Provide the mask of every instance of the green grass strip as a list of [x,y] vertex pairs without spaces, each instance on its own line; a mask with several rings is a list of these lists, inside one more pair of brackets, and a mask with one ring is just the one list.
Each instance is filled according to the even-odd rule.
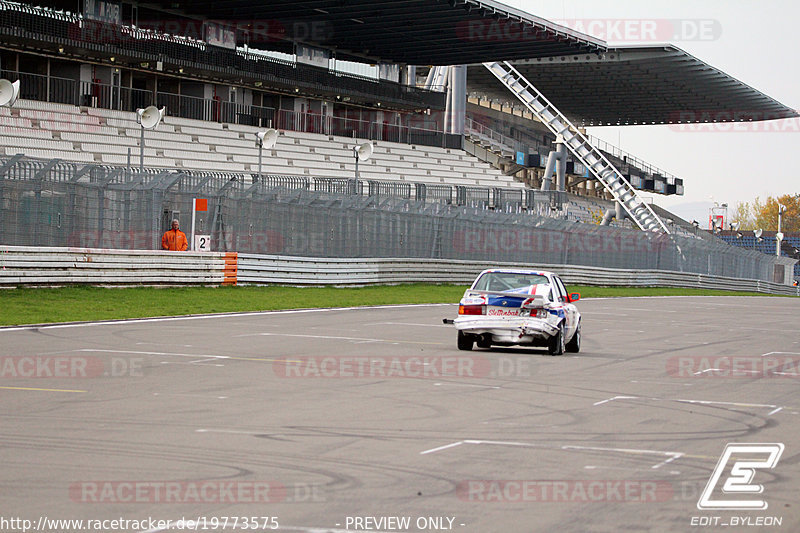
[[[0,290],[0,325],[18,325],[216,313],[308,308],[343,307],[392,304],[457,303],[467,287],[460,285],[405,284],[393,286],[372,286],[357,288],[314,287],[300,288],[279,286],[259,287],[175,287],[163,288],[151,287],[107,288],[87,286],[52,288],[21,288]],[[757,293],[690,289],[606,287],[571,286],[569,292],[580,292],[583,298],[680,295],[731,296],[765,296]]]

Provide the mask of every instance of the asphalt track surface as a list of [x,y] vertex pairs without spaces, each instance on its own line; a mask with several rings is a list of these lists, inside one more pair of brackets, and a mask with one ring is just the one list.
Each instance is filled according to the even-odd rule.
[[[732,296],[584,300],[578,304],[583,316],[582,352],[553,358],[540,349],[456,350],[454,329],[440,322],[456,312],[452,304],[274,313],[0,330],[0,402],[0,519],[78,519],[197,520],[170,525],[169,532],[196,526],[198,531],[224,531],[215,525],[228,516],[226,531],[264,531],[271,527],[287,532],[394,531],[525,532],[800,531],[800,392],[796,362],[800,355],[800,299]],[[754,483],[763,484],[763,493],[744,497],[768,502],[767,510],[698,510],[697,502],[728,443],[783,443],[784,451],[774,468],[756,468]],[[730,499],[720,490],[733,462],[725,465],[712,499]],[[738,527],[744,519],[781,525]],[[18,523],[5,522],[0,531],[22,531]],[[41,531],[79,531],[73,526]],[[166,531],[147,526],[136,531]],[[735,357],[736,372],[726,366]]]

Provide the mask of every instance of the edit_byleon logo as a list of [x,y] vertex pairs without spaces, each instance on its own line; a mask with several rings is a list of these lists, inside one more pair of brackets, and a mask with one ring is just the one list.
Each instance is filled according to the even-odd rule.
[[[728,443],[725,448],[697,504],[697,508],[701,510],[764,510],[768,508],[767,500],[753,497],[764,492],[764,486],[753,482],[757,471],[775,468],[784,450],[784,443]],[[719,492],[731,498],[720,499],[715,494],[724,474],[726,476]]]

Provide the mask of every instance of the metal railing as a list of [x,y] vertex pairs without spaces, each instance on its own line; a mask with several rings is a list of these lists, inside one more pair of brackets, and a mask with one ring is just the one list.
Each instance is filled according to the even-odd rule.
[[[525,142],[507,136],[467,116],[465,126],[466,136],[481,146],[512,160],[517,152],[547,154],[549,150],[543,143],[532,140]],[[674,185],[681,182],[676,176],[642,160],[595,136],[587,135],[589,142],[608,156],[617,159],[623,168],[628,172],[632,169],[650,176],[660,176],[665,184]],[[644,188],[640,177],[634,185],[635,189],[650,190]],[[666,189],[656,192],[667,193]],[[569,155],[568,160],[574,160]]]
[[168,115],[198,120],[231,123],[311,133],[459,149],[463,148],[461,135],[446,134],[440,129],[431,128],[424,122],[429,119],[409,114],[394,114],[396,122],[381,122],[307,112],[271,108],[163,92],[156,92],[95,82],[82,82],[72,79],[5,70],[0,70],[0,76],[21,81],[21,98],[40,101],[116,110],[131,111],[151,105],[166,107]]
[[514,158],[517,152],[527,152],[530,147],[517,140],[502,134],[476,121],[469,117],[465,117],[465,132],[467,136],[485,146],[493,149],[493,151],[502,153],[506,157]]
[[672,174],[644,161],[629,153],[595,136],[586,135],[592,145],[606,153],[611,155],[630,166],[642,171],[647,174],[651,175],[659,175],[666,179],[670,184],[674,184],[677,177]]

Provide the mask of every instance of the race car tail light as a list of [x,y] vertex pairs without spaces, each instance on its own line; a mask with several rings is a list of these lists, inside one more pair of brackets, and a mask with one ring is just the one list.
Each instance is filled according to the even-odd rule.
[[521,313],[522,316],[529,316],[532,318],[538,318],[543,319],[547,317],[547,310],[539,308],[524,308]]
[[486,315],[486,306],[482,305],[459,305],[458,315]]

